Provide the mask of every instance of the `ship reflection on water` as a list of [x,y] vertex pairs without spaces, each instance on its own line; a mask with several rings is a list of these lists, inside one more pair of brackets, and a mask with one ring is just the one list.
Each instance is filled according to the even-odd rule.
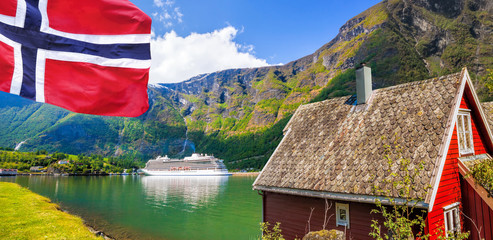
[[192,209],[198,208],[216,202],[215,199],[221,191],[224,191],[224,187],[220,187],[227,184],[229,177],[227,176],[145,176],[141,180],[146,199],[152,203],[155,207],[170,207],[171,203],[175,203],[181,201]]
[[214,239],[220,240],[227,239],[255,239],[260,234],[258,224],[261,220],[262,207],[261,198],[256,192],[251,190],[254,177],[212,176],[116,176],[78,176],[70,177],[30,176],[0,177],[0,181],[15,182],[32,191],[50,198],[54,202],[59,203],[63,209],[82,218],[90,225],[116,239],[165,240]]

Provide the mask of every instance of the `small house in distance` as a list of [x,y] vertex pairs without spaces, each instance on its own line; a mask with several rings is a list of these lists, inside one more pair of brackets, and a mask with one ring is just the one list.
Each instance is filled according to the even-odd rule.
[[68,164],[71,162],[68,160],[60,160],[56,163],[61,164]]
[[18,171],[17,169],[0,169],[0,176],[13,176],[17,175]]
[[417,168],[421,162],[424,166],[413,186],[415,191],[410,194],[424,199],[417,203],[417,207],[425,211],[426,231],[434,240],[441,234],[465,231],[477,231],[469,228],[475,224],[483,229],[481,237],[491,240],[493,212],[489,209],[474,211],[474,216],[464,217],[463,208],[471,208],[473,188],[471,193],[464,194],[467,182],[459,172],[459,161],[470,159],[489,159],[493,152],[493,145],[490,128],[466,69],[451,75],[374,90],[371,89],[371,75],[369,67],[357,69],[357,94],[300,106],[284,129],[284,137],[253,185],[254,189],[260,191],[263,197],[263,221],[273,223],[280,222],[283,235],[288,239],[301,238],[310,230],[321,230],[324,222],[326,199],[331,207],[326,215],[331,216],[326,228],[345,231],[347,239],[370,239],[372,219],[383,220],[380,215],[370,213],[377,199],[385,203],[387,197],[393,198],[398,202],[405,202],[394,192],[385,197],[374,191],[374,185],[383,191],[392,188],[385,182],[392,172],[402,177],[404,173],[392,167],[390,172],[384,145],[399,145],[402,157],[410,160],[410,169]]

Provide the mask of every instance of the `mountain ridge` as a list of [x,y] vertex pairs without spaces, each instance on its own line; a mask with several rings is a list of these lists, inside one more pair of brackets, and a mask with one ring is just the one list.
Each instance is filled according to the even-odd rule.
[[[181,83],[165,84],[149,88],[150,109],[139,118],[114,118],[74,114],[52,106],[13,100],[2,101],[7,98],[0,93],[0,128],[4,129],[0,134],[5,137],[0,141],[0,146],[11,147],[22,141],[27,140],[21,147],[26,150],[43,149],[77,154],[81,152],[108,155],[128,155],[143,159],[163,155],[181,156],[196,151],[211,153],[225,159],[229,166],[241,168],[250,167],[261,168],[282,138],[282,129],[298,106],[302,104],[334,97],[350,95],[355,92],[354,67],[361,62],[367,62],[373,71],[373,88],[379,88],[424,79],[458,71],[466,65],[469,69],[482,100],[492,100],[493,96],[487,85],[487,69],[493,68],[493,23],[492,3],[481,0],[422,0],[418,1],[388,0],[380,3],[352,18],[341,27],[337,36],[311,54],[283,65],[257,68],[232,69],[199,75]],[[24,131],[17,129],[23,123],[33,125]],[[52,116],[52,120],[45,120],[42,116]]]

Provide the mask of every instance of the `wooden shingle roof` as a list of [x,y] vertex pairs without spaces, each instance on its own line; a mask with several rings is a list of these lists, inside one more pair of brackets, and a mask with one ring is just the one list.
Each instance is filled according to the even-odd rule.
[[[305,105],[299,107],[285,129],[285,136],[254,183],[254,189],[261,190],[281,189],[286,190],[305,190],[316,193],[324,192],[373,196],[373,185],[378,184],[383,191],[390,186],[384,186],[383,182],[389,175],[384,145],[400,145],[403,157],[411,160],[411,168],[423,162],[424,168],[416,185],[418,189],[424,189],[414,193],[430,202],[430,191],[426,195],[425,186],[434,186],[441,159],[446,152],[447,133],[452,124],[454,114],[463,82],[465,70],[461,72],[441,77],[374,90],[368,104],[355,105],[355,96],[342,97]],[[400,174],[397,169],[391,171]]]

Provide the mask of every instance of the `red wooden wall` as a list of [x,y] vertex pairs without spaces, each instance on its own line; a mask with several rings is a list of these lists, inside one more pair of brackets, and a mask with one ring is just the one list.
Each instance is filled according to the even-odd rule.
[[[321,230],[323,224],[325,205],[325,200],[320,198],[314,198],[274,193],[270,192],[264,192],[264,222],[268,222],[273,226],[276,222],[280,222],[283,236],[289,240],[296,238],[302,238],[308,231],[308,220],[310,216],[311,209],[314,208],[310,223],[310,231],[316,231]],[[335,205],[336,201],[329,201],[332,205],[327,214],[330,218],[326,229],[337,229],[346,232],[347,239],[373,239],[368,235],[371,231],[371,219],[378,219],[380,223],[384,223],[382,217],[377,214],[370,214],[371,209],[377,208],[374,204],[369,204],[349,202],[349,210],[350,227],[346,230],[343,226],[336,227]],[[339,202],[342,203],[348,203],[348,202]]]
[[[456,126],[454,126],[453,136],[452,137],[447,155],[446,160],[440,181],[433,209],[428,215],[427,222],[427,226],[432,239],[436,239],[440,232],[439,229],[444,227],[444,222],[443,207],[444,207],[453,203],[462,201],[461,190],[461,183],[459,179],[459,173],[458,162],[459,154],[457,132]],[[471,118],[472,120],[471,125],[473,133],[475,155],[487,153],[484,143],[485,139],[485,134],[478,130],[479,118],[479,113],[475,112],[471,112]],[[466,97],[462,97],[460,108],[463,109],[471,109],[470,101]],[[464,218],[461,214],[461,223],[464,223]],[[463,225],[463,230],[465,226],[467,231],[469,227]],[[460,207],[462,211],[462,205]]]
[[454,130],[446,160],[440,181],[439,186],[435,200],[433,210],[428,214],[427,221],[427,227],[432,239],[437,239],[437,237],[440,233],[440,227],[444,232],[444,214],[443,207],[461,201],[461,195],[459,178],[458,159],[459,156],[456,129],[454,126]]
[[[471,232],[469,239],[493,239],[493,211],[486,203],[477,193],[474,188],[465,180],[462,177],[460,178],[462,195],[463,212],[467,217],[463,217],[465,229]],[[480,227],[480,233],[477,232]]]

